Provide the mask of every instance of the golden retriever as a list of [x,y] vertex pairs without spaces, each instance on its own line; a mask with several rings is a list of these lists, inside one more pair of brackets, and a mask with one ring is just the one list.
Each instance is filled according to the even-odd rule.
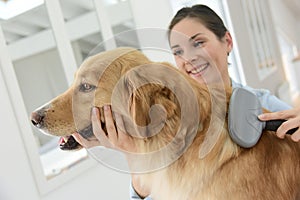
[[[292,142],[287,135],[284,140],[277,138],[273,132],[264,132],[258,143],[252,148],[246,149],[240,147],[232,141],[228,133],[227,120],[227,110],[231,89],[220,89],[223,87],[201,85],[191,78],[181,73],[174,67],[167,63],[153,62],[142,53],[135,49],[124,47],[100,53],[85,60],[76,73],[74,82],[67,91],[32,113],[31,118],[33,124],[43,131],[49,134],[63,137],[60,147],[65,150],[76,149],[80,146],[70,135],[76,131],[89,140],[94,140],[90,118],[92,106],[102,107],[107,104],[111,105],[114,112],[120,113],[124,121],[125,131],[133,136],[137,146],[139,155],[143,155],[130,164],[133,170],[145,173],[140,176],[143,187],[150,188],[152,199],[171,200],[189,200],[193,199],[220,200],[242,200],[247,199],[270,200],[300,200],[300,143]],[[133,161],[136,154],[131,154]]]

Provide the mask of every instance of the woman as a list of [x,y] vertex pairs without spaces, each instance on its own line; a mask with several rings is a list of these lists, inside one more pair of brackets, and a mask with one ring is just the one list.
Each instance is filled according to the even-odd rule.
[[[258,117],[262,120],[281,119],[286,119],[287,121],[281,125],[277,131],[277,136],[283,138],[286,132],[290,129],[300,126],[300,108],[292,109],[288,105],[272,95],[266,90],[259,90],[244,86],[237,83],[230,79],[228,69],[228,63],[227,58],[231,51],[233,45],[231,36],[218,15],[208,7],[204,5],[195,5],[195,6],[183,8],[179,10],[169,25],[169,40],[170,46],[175,57],[176,64],[181,71],[187,74],[196,80],[201,84],[206,83],[206,84],[222,82],[227,86],[238,87],[243,87],[255,93],[258,97],[264,107],[275,113],[265,114]],[[120,130],[125,130],[121,117],[116,113],[116,122],[119,128],[109,129],[107,137],[101,127],[99,110],[94,107],[92,117],[93,129],[94,133],[104,146],[111,148],[121,149],[129,151],[134,151],[134,147],[131,142],[132,138],[128,135]],[[139,187],[138,180],[138,176],[132,175],[132,182],[131,199],[141,199],[143,198],[150,199],[148,189]],[[104,112],[104,116],[106,120],[106,126],[114,126],[112,118],[112,114],[109,106],[105,106]],[[75,132],[74,136],[77,141],[87,148],[98,145],[100,143],[92,143],[87,141]],[[300,141],[300,129],[291,136],[294,141]]]

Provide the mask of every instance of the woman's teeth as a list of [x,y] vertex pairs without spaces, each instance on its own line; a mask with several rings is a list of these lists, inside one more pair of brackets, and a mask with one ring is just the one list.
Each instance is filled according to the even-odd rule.
[[205,64],[203,64],[196,67],[191,70],[190,73],[195,74],[199,73],[203,71],[207,68],[209,64],[207,63]]

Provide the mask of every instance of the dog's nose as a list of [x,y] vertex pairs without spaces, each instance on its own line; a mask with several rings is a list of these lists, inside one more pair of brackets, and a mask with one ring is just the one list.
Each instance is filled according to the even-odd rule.
[[32,112],[31,115],[31,121],[33,125],[39,128],[41,128],[43,123],[44,115],[39,112]]

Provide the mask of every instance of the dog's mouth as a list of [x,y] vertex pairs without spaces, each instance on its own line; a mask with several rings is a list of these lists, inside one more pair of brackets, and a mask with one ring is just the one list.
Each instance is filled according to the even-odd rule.
[[[61,150],[69,151],[72,150],[77,150],[82,148],[82,145],[79,144],[72,135],[67,135],[69,136],[64,136],[60,138],[59,142],[59,146]],[[90,140],[94,138],[95,137],[92,130],[92,125],[90,125],[85,128],[77,132],[82,136],[82,137],[88,140]]]
[[[59,146],[61,150],[69,151],[74,150],[78,150],[84,147],[76,141],[74,137],[70,134],[71,135],[64,136],[60,138],[59,142]],[[77,132],[84,138],[89,141],[93,140],[97,140],[93,133],[92,123],[85,128]],[[107,131],[105,123],[103,117],[101,117],[100,121],[101,121],[102,130],[107,134]],[[104,116],[103,112],[104,112],[102,107],[100,110],[101,114],[102,115],[100,116]]]
[[75,140],[75,138],[71,135],[69,136],[65,136],[60,138],[59,143],[59,148],[62,150],[68,151],[73,150],[77,150],[83,147]]

